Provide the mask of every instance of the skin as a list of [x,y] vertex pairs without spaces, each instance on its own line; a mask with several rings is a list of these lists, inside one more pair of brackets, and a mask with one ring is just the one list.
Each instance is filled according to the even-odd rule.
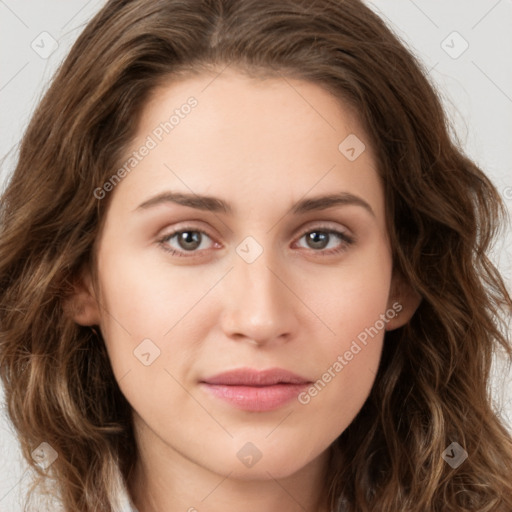
[[[120,387],[132,407],[139,457],[129,490],[140,512],[191,510],[206,511],[326,511],[324,483],[329,446],[350,424],[369,395],[379,363],[385,330],[400,327],[410,319],[418,303],[392,273],[391,249],[385,225],[384,195],[370,144],[354,113],[318,85],[293,79],[252,79],[230,68],[218,76],[203,74],[171,83],[155,91],[144,109],[130,152],[140,147],[150,133],[192,94],[199,104],[116,186],[97,243],[97,284],[88,272],[75,298],[79,306],[74,320],[83,325],[99,325]],[[295,399],[273,412],[243,412],[203,391],[198,380],[238,367],[267,368],[282,367],[316,382],[359,335],[397,302],[403,307],[399,315],[388,322],[307,405]],[[145,208],[137,206],[166,190],[218,197],[231,204],[234,213],[210,212],[168,202]],[[295,201],[345,191],[366,201],[373,213],[358,204],[345,204],[297,215],[289,212]],[[204,232],[200,246],[191,254],[177,237],[160,242],[164,236],[185,228]],[[349,134],[355,134],[367,147],[355,161],[348,160],[337,147]],[[133,354],[143,339],[150,339],[160,349],[160,356],[146,367]],[[324,236],[325,248],[310,244],[304,235],[316,230],[330,228],[354,238],[349,245],[335,235]],[[250,264],[235,251],[247,236],[253,237],[264,251]],[[253,467],[245,467],[236,454],[248,441],[254,444],[263,456]],[[163,249],[169,246],[186,254],[182,257],[171,255]]]

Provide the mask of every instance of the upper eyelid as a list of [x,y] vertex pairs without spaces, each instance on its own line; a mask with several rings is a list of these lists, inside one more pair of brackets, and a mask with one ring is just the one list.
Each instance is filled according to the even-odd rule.
[[182,227],[172,228],[167,233],[165,229],[162,235],[159,236],[160,239],[173,237],[179,233],[188,231],[199,232],[208,236],[213,239],[215,236],[210,234],[208,230],[200,227],[189,225],[185,225]]
[[304,234],[315,230],[315,229],[329,231],[337,231],[348,235],[352,235],[352,231],[348,229],[348,228],[344,226],[340,227],[339,225],[335,226],[331,225],[327,223],[322,223],[320,220],[320,224],[305,227],[301,230],[299,230],[300,236],[303,236]]
[[[345,226],[339,224],[335,225],[335,221],[308,221],[306,226],[297,231],[300,233],[308,232],[309,230],[320,229],[330,229],[334,230],[347,231],[351,233],[351,230]],[[186,220],[177,224],[183,224],[183,226],[174,227],[169,231],[169,235],[171,235],[183,231],[199,231],[204,233],[210,236],[208,229],[190,224],[197,221],[187,221],[190,223],[188,225]],[[316,222],[319,224],[314,224]]]

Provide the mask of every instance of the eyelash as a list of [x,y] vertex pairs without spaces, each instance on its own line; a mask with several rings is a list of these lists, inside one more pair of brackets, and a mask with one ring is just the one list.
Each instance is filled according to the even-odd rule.
[[[319,232],[337,236],[342,242],[339,248],[327,250],[323,249],[318,250],[310,249],[309,250],[319,254],[321,256],[329,256],[338,254],[344,252],[349,246],[353,244],[355,240],[345,233],[323,226],[316,226],[301,233],[297,240],[299,240],[307,234],[314,232]],[[188,251],[179,251],[169,247],[165,244],[180,233],[187,232],[191,232],[200,233],[213,240],[213,239],[209,234],[202,230],[194,228],[190,226],[181,228],[159,239],[158,242],[162,249],[173,256],[182,257],[194,257],[199,251],[190,251],[190,256],[183,254]]]

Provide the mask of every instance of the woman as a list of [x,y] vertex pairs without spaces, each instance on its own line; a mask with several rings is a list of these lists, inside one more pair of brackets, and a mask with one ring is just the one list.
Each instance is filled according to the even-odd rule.
[[54,477],[64,511],[238,510],[249,503],[250,510],[364,511],[504,511],[512,508],[512,443],[508,430],[494,411],[487,390],[492,354],[501,347],[512,357],[512,349],[503,329],[512,301],[486,253],[504,210],[498,194],[486,175],[451,141],[440,102],[416,61],[379,18],[359,1],[116,1],[108,2],[79,37],[30,123],[21,147],[19,162],[2,201],[0,256],[1,310],[0,367],[9,412],[28,461],[44,476]]

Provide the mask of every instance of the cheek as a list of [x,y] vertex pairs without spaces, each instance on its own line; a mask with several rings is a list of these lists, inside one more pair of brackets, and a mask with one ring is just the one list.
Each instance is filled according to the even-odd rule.
[[[143,258],[117,253],[107,247],[98,260],[101,288],[102,331],[114,372],[119,379],[129,371],[133,375],[140,371],[144,377],[143,382],[149,383],[155,374],[155,368],[170,368],[183,361],[185,355],[179,345],[172,345],[168,342],[179,333],[181,339],[192,339],[190,329],[200,329],[205,322],[204,316],[198,316],[195,306],[208,289],[207,280],[193,275],[182,267],[170,268],[154,262],[146,262]],[[186,347],[189,359],[194,349],[194,343],[188,343]],[[146,372],[145,363],[150,363],[151,372]]]
[[[326,418],[325,411],[329,411],[329,420],[323,425],[334,435],[342,431],[349,425],[368,397],[378,369],[383,343],[386,323],[395,316],[395,311],[388,307],[388,301],[391,278],[391,261],[385,246],[382,245],[354,260],[339,270],[336,277],[317,275],[315,281],[318,286],[310,289],[308,298],[329,330],[323,329],[323,335],[316,338],[315,348],[310,358],[315,360],[318,371],[315,383],[299,397],[299,402],[304,406],[306,414]],[[306,287],[303,293],[307,293]]]
[[336,334],[319,339],[314,352],[309,359],[315,360],[317,371],[314,382],[299,395],[298,401],[305,417],[314,424],[314,428],[322,432],[324,438],[332,441],[344,431],[352,422],[364,404],[369,395],[377,373],[382,350],[385,330],[381,315],[386,315],[386,297],[384,293],[373,295],[352,295],[352,300],[340,299],[330,312],[327,320],[333,328]]
[[[106,323],[111,325],[113,320],[120,325],[134,337],[154,337],[160,339],[188,314],[205,293],[209,278],[200,270],[182,266],[171,267],[163,258],[157,260],[144,257],[137,253],[116,257],[116,253],[108,253],[100,262],[100,268],[102,288],[102,295]],[[209,280],[212,281],[219,276],[211,275]]]
[[312,385],[299,395],[298,400],[303,412],[304,417],[313,423],[312,428],[322,433],[321,438],[327,440],[327,444],[335,440],[353,421],[363,406],[370,393],[374,383],[382,348],[382,335],[377,335],[365,346],[357,341],[349,344],[348,350],[341,350],[330,358],[330,362],[325,366],[323,371]]
[[344,348],[350,341],[375,323],[386,310],[389,298],[392,268],[392,262],[386,243],[372,243],[366,250],[355,253],[342,262],[336,267],[315,269],[314,273],[308,271],[308,278],[304,280],[299,292],[305,297],[305,301],[329,329],[324,329],[324,336],[319,336],[317,341],[319,348],[327,353],[333,354]]
[[164,268],[153,262],[149,264],[133,257],[119,255],[112,252],[106,254],[100,262],[100,268],[103,310],[101,327],[114,374],[121,390],[134,409],[143,412],[144,417],[157,419],[170,430],[179,429],[181,420],[175,413],[176,405],[194,419],[197,412],[178,382],[184,382],[183,375],[192,362],[199,357],[199,341],[203,335],[204,316],[199,314],[203,309],[195,306],[207,290],[205,279],[192,278],[183,268],[170,269],[168,265]]

